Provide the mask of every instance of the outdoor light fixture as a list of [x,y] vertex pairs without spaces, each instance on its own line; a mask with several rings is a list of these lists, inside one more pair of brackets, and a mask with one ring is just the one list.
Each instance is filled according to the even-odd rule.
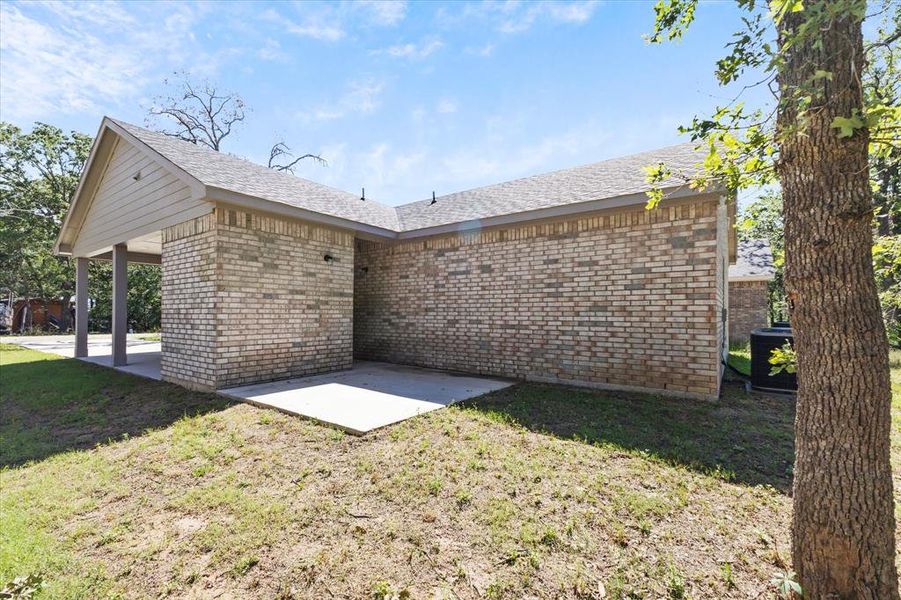
[[324,258],[324,261],[330,263],[334,261],[334,257],[333,256],[329,254],[325,254],[323,258]]

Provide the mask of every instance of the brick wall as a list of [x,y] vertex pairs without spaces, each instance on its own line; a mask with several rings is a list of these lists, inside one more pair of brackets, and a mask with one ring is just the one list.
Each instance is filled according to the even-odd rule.
[[214,215],[210,214],[163,230],[162,237],[161,327],[164,334],[161,341],[161,377],[165,380],[200,388],[212,388],[216,385],[215,355],[216,237]]
[[357,357],[525,379],[580,383],[602,387],[663,390],[676,395],[716,397],[719,379],[717,340],[718,200],[711,195],[690,203],[665,205],[654,212],[641,207],[579,219],[398,242],[357,241],[354,290],[354,350]]
[[730,281],[729,286],[729,337],[730,343],[743,343],[749,340],[751,329],[768,326],[768,308],[767,281]]
[[[167,350],[174,351],[162,373],[167,379],[219,388],[349,368],[352,364],[353,236],[350,232],[227,208],[220,206],[210,215],[163,231],[163,293],[164,315],[171,306],[170,318],[163,321],[164,357]],[[198,352],[192,362],[184,362],[192,352]],[[193,364],[203,362],[205,370]],[[192,249],[180,254],[179,248]]]
[[[353,360],[352,336],[353,322],[353,234],[346,231],[239,211],[218,208],[217,212],[220,271],[217,281],[218,292],[216,353],[220,387],[306,375],[350,368]],[[323,259],[326,254],[333,258],[328,262]]]

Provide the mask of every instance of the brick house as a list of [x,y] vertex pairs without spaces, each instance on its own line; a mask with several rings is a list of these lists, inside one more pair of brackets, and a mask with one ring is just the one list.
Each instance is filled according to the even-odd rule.
[[728,277],[729,295],[728,299],[729,313],[729,344],[740,344],[748,342],[752,329],[769,326],[768,286],[775,276],[775,270],[772,253],[767,241],[762,239],[738,240],[735,264],[730,264]]
[[[717,398],[727,342],[728,268],[735,261],[734,216],[720,189],[692,190],[675,179],[665,182],[666,199],[658,210],[646,211],[645,166],[661,162],[683,171],[692,169],[703,159],[690,143],[392,207],[122,122],[104,118],[57,243],[56,252],[77,258],[77,299],[86,301],[88,260],[113,260],[113,363],[125,364],[126,266],[128,261],[162,264],[162,379],[197,388],[213,389],[349,368],[355,357],[505,377],[706,398]],[[86,323],[77,319],[76,352],[87,353]]]

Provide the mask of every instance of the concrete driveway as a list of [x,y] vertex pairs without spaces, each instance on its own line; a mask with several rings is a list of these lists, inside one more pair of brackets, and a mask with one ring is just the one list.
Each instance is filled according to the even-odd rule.
[[[218,390],[220,394],[256,405],[312,419],[358,435],[388,425],[511,385],[511,381],[380,362],[356,361],[352,370]],[[128,365],[114,368],[121,371],[153,379],[160,380],[160,343],[141,340],[136,334],[127,337]],[[1,341],[71,358],[74,354],[74,335],[64,336],[36,336],[2,337]],[[80,359],[111,368],[111,335],[89,335],[89,357]]]
[[[128,334],[127,341],[128,364],[115,369],[151,379],[160,380],[160,363],[161,343],[139,339],[138,334]],[[74,357],[75,340],[74,335],[65,335],[51,336],[19,336],[1,337],[0,341],[19,345],[35,350],[59,355],[70,358]],[[88,356],[80,360],[112,368],[112,338],[110,334],[93,334],[88,336]]]

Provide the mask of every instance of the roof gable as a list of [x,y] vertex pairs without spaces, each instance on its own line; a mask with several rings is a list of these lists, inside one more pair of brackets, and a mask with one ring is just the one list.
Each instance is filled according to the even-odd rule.
[[[189,182],[134,144],[123,138],[119,138],[106,165],[95,191],[90,198],[84,200],[84,217],[72,245],[73,255],[89,256],[111,250],[113,245],[128,239],[130,251],[159,255],[161,249],[158,232],[165,227],[186,221],[212,210],[212,205],[193,193]],[[141,240],[145,235],[155,239]]]
[[362,200],[358,196],[263,166],[241,158],[163,134],[118,121],[114,122],[208,187],[208,196],[215,197],[219,191],[223,191],[282,204],[391,231],[397,231],[399,226],[395,208],[369,200]]
[[206,194],[201,183],[129,134],[109,119],[105,118],[101,124],[82,172],[79,183],[61,227],[55,246],[56,253],[67,254],[71,253],[88,216],[96,195],[101,187],[108,169],[121,142],[133,149],[136,157],[143,159],[165,171],[167,175],[179,181],[189,190],[188,197],[199,200]]

